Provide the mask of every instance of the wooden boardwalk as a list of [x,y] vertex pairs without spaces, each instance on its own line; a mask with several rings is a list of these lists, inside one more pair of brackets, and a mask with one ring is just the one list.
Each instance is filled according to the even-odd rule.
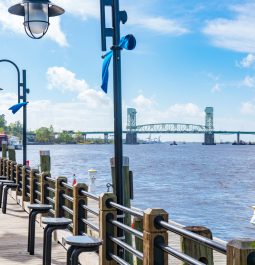
[[[20,205],[12,198],[9,198],[7,210],[7,214],[5,215],[0,212],[0,265],[17,265],[21,264],[32,265],[42,265],[43,229],[37,223],[36,227],[36,234],[35,255],[31,256],[26,252],[27,244],[28,222],[28,213],[24,211]],[[60,244],[55,242],[53,243],[52,260],[52,265],[66,265],[66,249]],[[80,261],[82,265],[98,265],[99,263],[97,254],[93,253],[91,254],[82,254]],[[170,245],[176,249],[180,250],[180,237],[174,234],[170,233],[169,236]],[[214,254],[214,265],[225,265],[226,261],[225,256],[217,253]],[[170,256],[169,265],[180,265],[183,263]],[[61,239],[59,239],[60,243]]]
[[[35,255],[31,256],[27,253],[27,244],[28,222],[28,213],[24,211],[20,205],[12,198],[8,198],[7,214],[5,215],[0,212],[0,265],[17,265],[21,264],[32,265],[42,265],[43,236],[43,231],[42,227],[38,224],[36,224],[36,234]],[[61,245],[53,241],[52,261],[52,265],[66,265],[66,252],[65,248]],[[98,256],[93,253],[91,254],[81,254],[81,263],[85,265],[98,265]]]

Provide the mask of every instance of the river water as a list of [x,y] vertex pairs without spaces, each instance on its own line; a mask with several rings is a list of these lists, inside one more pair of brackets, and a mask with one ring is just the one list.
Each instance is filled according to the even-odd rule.
[[[160,144],[124,145],[124,155],[130,157],[130,168],[134,173],[134,197],[132,205],[144,209],[151,207],[157,207],[165,209],[169,214],[170,219],[185,225],[204,225],[211,229],[214,236],[227,240],[239,237],[255,237],[255,227],[249,223],[253,212],[251,206],[255,204],[255,146],[237,146],[227,145],[205,146],[198,144],[185,144],[174,146],[164,143]],[[113,145],[53,145],[49,146],[28,146],[28,157],[32,166],[37,167],[39,163],[39,150],[50,150],[52,162],[52,177],[66,176],[72,179],[72,175],[75,173],[79,181],[88,183],[87,170],[93,168],[98,171],[96,183],[97,194],[106,191],[106,184],[111,181],[110,164],[109,160],[113,153]],[[22,157],[22,151],[17,151],[17,158],[19,162]]]

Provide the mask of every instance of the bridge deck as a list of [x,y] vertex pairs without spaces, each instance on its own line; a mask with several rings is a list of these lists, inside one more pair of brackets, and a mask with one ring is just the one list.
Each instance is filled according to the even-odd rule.
[[[13,198],[9,198],[6,216],[0,212],[0,265],[19,265],[23,264],[30,265],[42,265],[43,230],[38,223],[36,226],[36,235],[35,256],[30,256],[26,251],[27,246],[28,218],[28,213],[24,211],[21,207]],[[52,265],[66,265],[66,251],[63,246],[53,241],[52,261]],[[93,253],[89,254],[82,253],[80,261],[82,265],[98,265],[99,263],[97,254]],[[180,237],[174,234],[170,233],[169,236],[170,245],[176,249],[180,249]],[[218,253],[214,253],[214,265],[226,265],[226,260],[224,255]],[[171,256],[168,264],[175,265],[181,265],[182,263]]]

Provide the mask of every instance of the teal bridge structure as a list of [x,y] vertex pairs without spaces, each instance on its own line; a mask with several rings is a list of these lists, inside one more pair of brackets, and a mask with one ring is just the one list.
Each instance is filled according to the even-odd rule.
[[[136,109],[132,108],[127,108],[127,124],[126,128],[123,132],[126,136],[126,144],[137,144],[137,135],[140,134],[204,134],[204,145],[215,145],[214,135],[218,134],[225,135],[237,135],[237,144],[241,143],[240,142],[240,135],[255,135],[255,131],[227,131],[215,130],[213,124],[213,107],[206,107],[205,112],[205,125],[201,125],[181,123],[157,123],[138,125],[136,123]],[[114,133],[113,131],[89,131],[85,132],[81,132],[85,139],[89,135],[104,135],[104,139],[107,144],[108,140],[108,137]]]

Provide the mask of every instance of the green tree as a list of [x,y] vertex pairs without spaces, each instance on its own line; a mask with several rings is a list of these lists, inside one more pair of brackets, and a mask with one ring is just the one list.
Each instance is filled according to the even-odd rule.
[[37,142],[46,143],[52,143],[54,140],[54,133],[52,125],[50,128],[44,127],[42,127],[36,130],[36,140]]
[[78,132],[76,132],[74,136],[74,140],[78,143],[80,143],[84,142],[84,139],[82,134],[79,130]]
[[17,121],[14,123],[9,124],[8,129],[9,134],[11,134],[11,135],[19,137],[20,139],[22,138],[23,128],[22,123],[21,125],[20,121]]
[[65,131],[64,131],[60,133],[57,139],[58,142],[61,143],[65,143],[69,144],[71,143],[75,143],[74,138],[71,136],[73,135]]
[[1,127],[3,132],[6,128],[6,125],[7,123],[5,119],[5,115],[3,114],[1,114],[0,117],[0,129]]

